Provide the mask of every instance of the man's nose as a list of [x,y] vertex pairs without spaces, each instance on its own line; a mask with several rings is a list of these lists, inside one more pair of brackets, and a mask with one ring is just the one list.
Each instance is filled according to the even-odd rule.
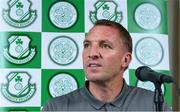
[[88,58],[89,57],[91,59],[97,59],[101,57],[101,54],[99,48],[96,46],[92,46],[90,50]]

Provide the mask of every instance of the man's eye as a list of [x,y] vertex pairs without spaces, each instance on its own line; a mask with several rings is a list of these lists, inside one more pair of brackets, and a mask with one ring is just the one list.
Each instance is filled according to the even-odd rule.
[[88,43],[84,43],[84,48],[88,48],[89,46],[89,44]]
[[112,47],[110,45],[106,44],[101,44],[103,45],[100,47],[105,48],[111,49]]

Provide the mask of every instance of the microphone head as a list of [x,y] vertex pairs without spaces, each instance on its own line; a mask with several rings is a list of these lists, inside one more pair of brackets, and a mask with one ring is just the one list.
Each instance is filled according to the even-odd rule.
[[156,83],[156,82],[165,83],[165,82],[168,83],[174,82],[173,78],[170,76],[162,74],[152,70],[152,69],[146,66],[140,66],[142,67],[138,67],[135,72],[136,77],[140,80],[143,81],[150,81]]
[[147,74],[147,71],[151,71],[151,69],[149,67],[145,66],[140,66],[142,67],[138,67],[135,72],[136,77],[140,80],[143,81],[148,81],[147,76],[148,78]]

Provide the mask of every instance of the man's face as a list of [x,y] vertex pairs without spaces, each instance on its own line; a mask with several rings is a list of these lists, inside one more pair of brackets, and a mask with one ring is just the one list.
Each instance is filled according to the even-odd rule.
[[86,75],[87,79],[91,81],[103,81],[110,80],[114,78],[121,77],[122,79],[122,75],[125,67],[127,67],[131,59],[131,53],[127,52],[127,51],[123,45],[120,35],[117,29],[107,26],[99,25],[94,27],[93,27],[87,35],[84,41],[83,60],[83,65]]

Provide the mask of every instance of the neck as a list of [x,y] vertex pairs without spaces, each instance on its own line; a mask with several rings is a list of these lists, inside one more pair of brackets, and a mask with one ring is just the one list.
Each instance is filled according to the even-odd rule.
[[92,95],[98,99],[99,100],[103,102],[112,102],[120,93],[123,86],[123,78],[117,78],[116,81],[106,82],[91,82],[90,80],[89,85],[89,89]]

